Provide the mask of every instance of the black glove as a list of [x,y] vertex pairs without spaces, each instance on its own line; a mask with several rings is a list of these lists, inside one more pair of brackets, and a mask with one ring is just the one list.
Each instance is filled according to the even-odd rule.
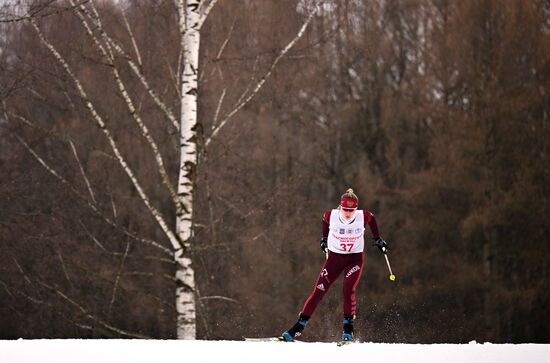
[[388,246],[385,240],[384,240],[380,237],[378,237],[373,239],[373,246],[375,246],[379,248],[382,253],[387,254],[388,250]]
[[320,242],[320,247],[322,252],[325,253],[327,252],[328,245],[328,241],[327,237],[321,237]]

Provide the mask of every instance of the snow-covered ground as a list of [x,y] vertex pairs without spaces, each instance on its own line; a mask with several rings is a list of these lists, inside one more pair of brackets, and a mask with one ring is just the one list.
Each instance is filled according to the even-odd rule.
[[114,362],[118,363],[167,362],[173,363],[180,362],[198,363],[207,362],[225,363],[230,362],[240,363],[323,362],[331,363],[348,362],[389,363],[394,362],[405,363],[455,363],[459,362],[502,363],[510,362],[545,363],[550,362],[550,344],[541,345],[533,344],[506,345],[494,344],[437,344],[433,345],[358,343],[338,348],[335,343],[288,343],[266,342],[221,341],[128,340],[19,340],[15,341],[0,341],[0,363],[36,362],[41,363],[99,363]]

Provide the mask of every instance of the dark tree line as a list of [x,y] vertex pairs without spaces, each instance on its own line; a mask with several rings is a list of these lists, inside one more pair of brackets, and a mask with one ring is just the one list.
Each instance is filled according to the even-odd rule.
[[[199,337],[213,340],[276,335],[293,322],[312,287],[324,257],[318,249],[322,212],[335,206],[341,193],[351,186],[359,194],[360,206],[375,212],[383,236],[390,244],[390,259],[398,280],[390,282],[383,257],[373,248],[367,248],[365,269],[358,291],[357,335],[360,340],[394,342],[550,342],[550,266],[548,124],[549,111],[550,9],[545,1],[427,1],[328,1],[300,41],[279,64],[258,94],[223,129],[206,149],[203,144],[222,117],[267,70],[303,21],[305,2],[293,0],[253,1],[218,0],[201,31],[199,118],[203,145],[196,180],[193,253],[197,282]],[[0,338],[73,337],[175,337],[173,261],[145,240],[168,244],[107,147],[99,129],[90,127],[75,89],[37,37],[27,19],[0,23]],[[63,10],[66,3],[37,2],[40,25],[71,61],[95,101],[112,117],[107,121],[163,214],[175,213],[154,167],[154,161],[112,86],[108,67],[98,58],[72,11]],[[121,5],[99,2],[102,21],[136,60],[128,27],[139,46],[142,72],[152,80],[151,86],[178,112],[177,66],[177,19],[172,1],[130,1]],[[178,164],[174,131],[136,82],[130,90],[162,150],[169,156],[166,164],[175,184]],[[340,335],[341,294],[336,283],[308,326],[305,339],[331,340]],[[38,162],[31,150],[78,189],[75,193]],[[17,18],[15,11],[2,8],[3,20]],[[86,203],[94,197],[101,208],[99,214]]]

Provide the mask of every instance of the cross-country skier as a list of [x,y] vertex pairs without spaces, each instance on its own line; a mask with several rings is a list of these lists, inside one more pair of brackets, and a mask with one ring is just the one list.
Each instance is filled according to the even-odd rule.
[[314,289],[301,310],[298,321],[288,330],[283,333],[278,339],[282,341],[293,341],[294,337],[301,334],[317,306],[331,286],[341,273],[344,273],[343,288],[343,328],[342,341],[353,341],[353,327],[356,311],[355,290],[360,278],[363,267],[364,255],[364,234],[366,226],[369,226],[373,236],[373,245],[377,246],[382,253],[387,253],[388,249],[387,243],[380,237],[376,219],[370,211],[364,210],[358,210],[358,198],[354,193],[352,189],[348,189],[341,197],[340,204],[337,209],[326,211],[323,217],[323,232],[320,242],[321,250],[326,254],[327,258],[316,281]]

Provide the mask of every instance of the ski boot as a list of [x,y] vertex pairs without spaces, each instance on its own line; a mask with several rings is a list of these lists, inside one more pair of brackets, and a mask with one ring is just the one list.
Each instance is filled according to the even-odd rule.
[[342,345],[347,344],[353,342],[353,330],[354,316],[344,316],[343,325],[343,333],[339,345]]
[[293,342],[295,337],[301,335],[301,333],[304,329],[308,322],[309,318],[310,317],[300,314],[299,318],[297,322],[292,328],[287,331],[283,332],[279,338],[278,336],[278,340],[284,342]]
[[342,335],[341,341],[344,342],[352,342],[353,340],[353,334],[347,333],[344,332]]

